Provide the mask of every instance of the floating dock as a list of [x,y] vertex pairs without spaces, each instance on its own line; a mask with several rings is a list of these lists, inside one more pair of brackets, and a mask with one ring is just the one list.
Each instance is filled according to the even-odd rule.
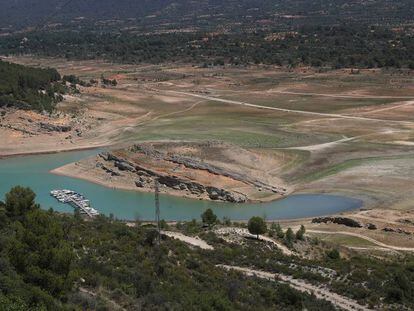
[[90,206],[90,201],[86,199],[83,195],[71,190],[62,189],[64,190],[52,190],[49,194],[62,203],[69,204],[75,208],[79,209],[81,214],[85,214],[90,217],[93,217],[99,215],[98,211]]

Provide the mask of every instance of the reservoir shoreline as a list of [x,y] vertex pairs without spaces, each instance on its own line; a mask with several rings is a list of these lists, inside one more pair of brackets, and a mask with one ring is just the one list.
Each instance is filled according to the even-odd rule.
[[[116,218],[126,220],[154,220],[154,197],[152,193],[145,193],[134,191],[128,191],[109,188],[86,181],[50,173],[51,170],[96,154],[96,151],[90,150],[64,152],[10,157],[0,159],[0,198],[2,199],[12,186],[20,185],[32,188],[37,195],[37,202],[45,209],[52,207],[55,211],[72,213],[74,209],[56,202],[49,194],[50,190],[58,188],[74,190],[83,194],[91,200],[92,206],[105,215],[113,214]],[[296,219],[335,214],[359,209],[364,204],[361,200],[340,196],[320,194],[294,194],[280,200],[265,203],[253,204],[238,204],[190,199],[161,194],[161,217],[167,221],[176,221],[189,220],[200,217],[200,214],[208,208],[212,208],[219,218],[227,217],[233,220],[246,220],[253,216],[262,216],[269,220]]]
[[0,151],[0,160],[9,158],[20,157],[31,156],[42,155],[46,155],[62,153],[70,152],[83,151],[98,149],[112,147],[116,145],[112,144],[103,144],[101,145],[92,146],[78,147],[71,148],[57,149],[53,149],[42,151],[36,151],[22,152],[6,154],[2,154]]

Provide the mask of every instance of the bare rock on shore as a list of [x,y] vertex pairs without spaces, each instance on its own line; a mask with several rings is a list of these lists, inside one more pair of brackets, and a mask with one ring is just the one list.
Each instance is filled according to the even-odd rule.
[[[102,153],[98,156],[98,161],[103,163],[102,169],[112,174],[103,178],[103,182],[113,185],[121,185],[127,187],[136,187],[146,191],[153,191],[156,180],[161,186],[159,191],[171,194],[195,198],[240,203],[251,201],[269,201],[280,198],[288,193],[287,187],[282,179],[268,172],[268,167],[276,167],[281,164],[278,158],[255,150],[250,150],[224,143],[211,141],[201,142],[148,142],[134,145],[129,147]],[[122,173],[122,178],[111,178],[114,174],[110,171]]]
[[408,231],[407,231],[400,228],[396,228],[386,227],[381,230],[385,232],[390,232],[403,234],[410,235],[413,233]]
[[245,182],[250,184],[260,189],[264,189],[283,195],[287,193],[287,189],[283,187],[276,187],[262,182],[249,176],[235,172],[230,171],[190,157],[174,154],[165,154],[155,149],[151,146],[145,145],[135,145],[129,149],[132,151],[145,154],[145,155],[153,158],[172,162],[177,164],[182,165],[188,168],[198,170],[204,170],[215,175],[224,176],[228,177],[232,179]]
[[68,132],[72,130],[72,127],[69,125],[56,125],[48,123],[40,122],[40,128],[46,130],[50,132]]
[[114,165],[119,169],[119,170],[124,171],[136,172],[135,168],[132,165],[125,161],[115,161]]
[[[211,186],[205,186],[197,182],[185,180],[176,176],[165,175],[140,166],[124,159],[111,153],[106,152],[99,155],[102,159],[109,162],[113,162],[113,164],[119,171],[127,171],[136,174],[138,178],[135,181],[135,185],[140,188],[152,188],[155,179],[162,185],[163,185],[174,190],[187,191],[196,196],[207,195],[212,200],[226,201],[236,203],[243,203],[248,200],[247,196],[241,193],[234,192]],[[113,176],[118,174],[112,170],[107,168],[105,165],[101,164],[100,167],[104,170]]]

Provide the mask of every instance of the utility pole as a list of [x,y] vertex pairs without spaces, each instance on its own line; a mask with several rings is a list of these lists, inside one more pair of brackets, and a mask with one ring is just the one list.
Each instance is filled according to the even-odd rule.
[[158,237],[158,245],[160,245],[161,239],[161,230],[160,217],[160,213],[159,194],[159,184],[157,179],[156,178],[154,182],[155,190],[155,213],[157,225]]

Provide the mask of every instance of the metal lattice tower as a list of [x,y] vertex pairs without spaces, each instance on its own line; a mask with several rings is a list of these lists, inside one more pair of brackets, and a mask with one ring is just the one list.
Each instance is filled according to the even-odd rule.
[[158,180],[156,180],[154,181],[155,191],[155,213],[157,225],[158,237],[158,244],[160,244],[161,240],[161,230],[160,217],[160,213],[159,194],[159,185]]

